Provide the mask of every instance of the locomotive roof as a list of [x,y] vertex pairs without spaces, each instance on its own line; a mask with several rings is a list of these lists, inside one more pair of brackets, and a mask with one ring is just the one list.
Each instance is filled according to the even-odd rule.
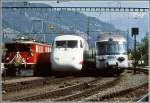
[[122,34],[118,33],[104,33],[99,36],[97,41],[110,41],[108,40],[117,41],[122,41],[126,42],[126,39]]
[[15,41],[11,42],[4,43],[6,44],[20,44],[18,43],[23,44],[38,44],[47,45],[51,45],[49,44],[48,44],[36,41]]
[[84,40],[81,36],[73,35],[60,35],[62,36],[58,36],[54,39],[57,40]]

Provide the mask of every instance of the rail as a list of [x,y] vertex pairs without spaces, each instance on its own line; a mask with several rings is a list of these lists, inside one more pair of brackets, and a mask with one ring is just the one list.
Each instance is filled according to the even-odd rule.
[[139,97],[132,101],[132,102],[136,102],[134,101],[139,102],[147,102],[149,99],[149,94],[147,92],[146,94],[140,97]]
[[[149,70],[148,71],[149,68],[137,67],[136,66],[136,71],[142,72],[146,74],[148,74]],[[127,70],[134,70],[133,67],[128,67]]]
[[[149,83],[146,83],[142,84],[138,86],[128,88],[115,91],[110,92],[103,94],[102,94],[99,96],[98,96],[95,98],[87,100],[85,101],[102,101],[107,99],[108,100],[112,98],[119,97],[126,95],[129,93],[133,92],[138,89],[144,86],[147,86],[148,84]],[[141,98],[137,98],[136,100],[133,101],[140,101],[138,102],[146,100],[146,96],[145,96]]]
[[117,84],[118,81],[119,83],[119,79],[120,80],[122,76],[120,76],[116,78],[115,79],[104,84],[100,84],[96,85],[95,86],[90,88],[90,87],[87,89],[75,94],[65,96],[65,97],[55,99],[54,101],[69,101],[79,99],[83,98],[81,97],[86,97],[94,94],[98,91],[103,89],[104,90]]
[[46,78],[42,77],[25,77],[27,78],[22,78],[15,81],[13,80],[8,80],[4,83],[3,84],[2,88],[4,92],[5,90],[7,94],[9,92],[20,91],[24,89],[35,88],[35,87],[47,85],[55,82],[62,82],[66,80],[66,79],[71,80],[69,79],[73,79],[73,77],[67,77],[58,79],[53,77],[44,77]]

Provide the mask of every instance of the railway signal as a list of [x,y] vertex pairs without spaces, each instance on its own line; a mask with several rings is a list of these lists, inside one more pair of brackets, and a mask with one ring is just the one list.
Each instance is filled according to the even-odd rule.
[[[131,29],[132,35],[133,37],[134,35],[134,52],[136,55],[136,37],[139,33],[139,28],[137,27],[135,27]],[[136,72],[136,67],[137,63],[136,56],[134,56],[134,75]]]
[[132,36],[134,36],[138,35],[139,31],[139,28],[135,27],[136,28],[132,28]]

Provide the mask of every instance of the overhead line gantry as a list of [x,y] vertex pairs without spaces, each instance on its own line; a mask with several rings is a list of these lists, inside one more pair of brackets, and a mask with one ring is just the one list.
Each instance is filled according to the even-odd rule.
[[49,11],[47,10],[54,11],[63,11],[61,10],[66,11],[81,12],[148,12],[149,10],[149,8],[143,8],[127,7],[55,7],[45,6],[47,7],[43,6],[42,7],[26,6],[21,6],[23,7],[19,6],[14,6],[10,7],[2,7],[3,10],[11,10],[9,9],[13,10],[11,9],[18,10],[24,10],[28,11],[29,10],[30,12],[31,8],[33,11],[33,9],[40,12],[43,11]]

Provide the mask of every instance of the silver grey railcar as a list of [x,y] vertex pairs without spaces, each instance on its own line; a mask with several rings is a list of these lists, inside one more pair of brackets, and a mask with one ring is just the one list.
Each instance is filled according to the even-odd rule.
[[113,73],[119,75],[124,69],[128,67],[128,62],[127,47],[127,43],[126,38],[122,35],[118,33],[104,33],[102,34],[101,34],[95,44],[96,52],[96,68],[98,69],[102,69],[107,71],[108,72]]

